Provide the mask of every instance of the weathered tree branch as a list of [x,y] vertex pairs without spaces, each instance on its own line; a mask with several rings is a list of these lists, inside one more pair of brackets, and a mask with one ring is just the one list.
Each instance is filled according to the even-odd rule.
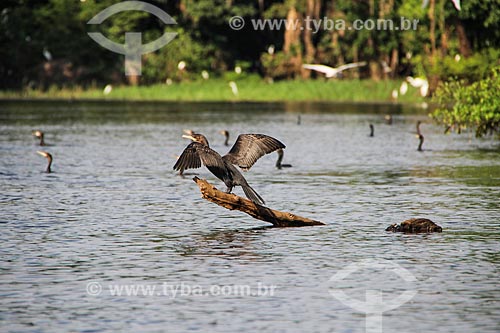
[[302,226],[325,225],[324,223],[295,215],[291,213],[274,210],[257,204],[247,199],[238,196],[234,194],[230,194],[220,191],[205,180],[195,177],[193,179],[199,187],[203,198],[227,209],[232,210],[239,210],[257,219],[271,223],[276,227],[297,227]]

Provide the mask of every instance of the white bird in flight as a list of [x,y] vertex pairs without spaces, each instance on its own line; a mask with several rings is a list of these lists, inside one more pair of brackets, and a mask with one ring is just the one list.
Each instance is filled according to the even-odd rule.
[[[461,10],[461,7],[460,0],[451,0],[453,3],[456,9],[459,11]],[[422,7],[423,8],[427,7],[427,6],[429,2],[429,0],[423,0]]]
[[303,64],[303,68],[320,72],[324,74],[325,74],[326,78],[338,77],[341,72],[348,69],[364,66],[366,66],[367,62],[355,62],[357,63],[353,63],[345,64],[335,68],[329,66],[318,64]]

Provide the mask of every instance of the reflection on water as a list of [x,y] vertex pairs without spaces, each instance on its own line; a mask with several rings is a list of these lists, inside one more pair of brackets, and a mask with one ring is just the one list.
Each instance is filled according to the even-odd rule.
[[[394,105],[303,103],[102,103],[0,102],[0,242],[0,288],[2,332],[48,332],[163,331],[240,332],[364,332],[364,316],[329,295],[328,279],[350,264],[366,259],[384,259],[399,264],[416,277],[416,296],[403,306],[384,314],[384,332],[498,332],[500,236],[500,154],[498,142],[491,139],[476,140],[470,135],[443,135],[441,129],[426,121],[422,125],[425,152],[416,152],[415,122],[427,118],[415,109]],[[329,223],[325,227],[274,229],[239,212],[229,211],[202,200],[191,176],[179,177],[171,170],[176,158],[188,142],[179,137],[186,127],[206,134],[215,150],[226,152],[220,129],[230,130],[232,142],[238,133],[258,132],[273,135],[287,144],[284,161],[294,167],[276,170],[276,154],[262,158],[245,177],[272,208],[289,211]],[[223,295],[165,295],[159,292],[136,296],[112,295],[108,286],[138,284],[196,286],[277,285],[274,296]],[[344,291],[363,299],[361,288],[381,282],[388,298],[408,287],[387,276],[377,279],[374,272],[364,271],[343,283]],[[443,227],[443,234],[403,235],[384,232],[387,225],[417,216],[430,218]],[[53,174],[43,173],[47,161],[36,153],[36,140],[30,135],[33,129],[45,130],[46,149],[54,156]],[[189,172],[223,187],[205,168]],[[88,282],[99,282],[103,289],[99,296],[88,294]],[[393,113],[393,126],[386,125],[383,116]],[[375,137],[370,138],[368,123],[375,124]]]

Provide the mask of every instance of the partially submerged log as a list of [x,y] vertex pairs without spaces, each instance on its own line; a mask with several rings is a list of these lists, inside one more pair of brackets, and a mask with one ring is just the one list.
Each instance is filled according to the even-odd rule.
[[251,201],[233,194],[226,193],[219,190],[205,180],[195,177],[193,179],[199,187],[203,198],[227,209],[232,210],[239,210],[257,219],[271,223],[276,227],[294,227],[320,225],[325,225],[325,223],[295,215],[291,213],[278,211],[262,206]]
[[409,233],[423,233],[438,232],[442,232],[442,227],[436,224],[432,221],[428,219],[422,218],[414,218],[403,221],[400,225],[394,224],[387,228],[386,231],[398,232]]

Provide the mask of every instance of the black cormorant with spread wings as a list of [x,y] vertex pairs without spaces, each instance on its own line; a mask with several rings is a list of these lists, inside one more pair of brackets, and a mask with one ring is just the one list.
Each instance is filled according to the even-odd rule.
[[204,135],[194,134],[182,136],[193,141],[186,147],[173,168],[182,172],[186,169],[193,168],[200,168],[202,163],[218,178],[222,180],[227,187],[227,193],[231,193],[234,186],[241,186],[247,198],[258,204],[264,204],[265,202],[255,190],[251,188],[242,174],[234,165],[238,166],[243,170],[247,172],[259,158],[276,150],[285,148],[285,145],[276,139],[266,135],[260,134],[243,134],[239,135],[231,150],[223,156],[210,148],[208,141]]

